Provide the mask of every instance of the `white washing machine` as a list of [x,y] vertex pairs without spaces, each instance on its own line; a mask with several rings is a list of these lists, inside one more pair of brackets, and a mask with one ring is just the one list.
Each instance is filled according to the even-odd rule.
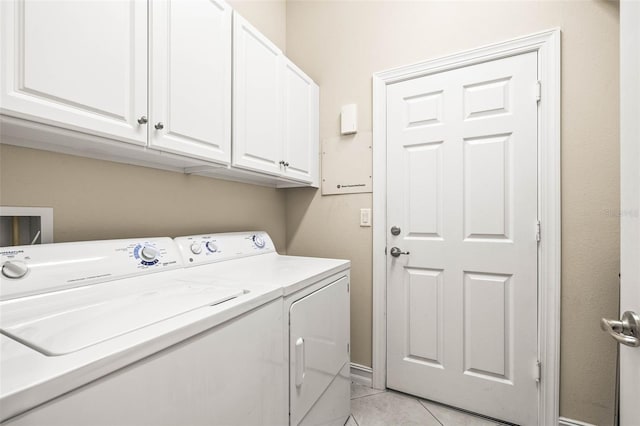
[[344,425],[350,413],[350,320],[349,297],[350,261],[342,260],[278,255],[270,238],[265,232],[232,233],[189,236],[176,238],[176,242],[184,257],[186,267],[193,267],[188,279],[201,280],[205,277],[214,277],[222,281],[233,282],[240,287],[251,285],[278,286],[282,289],[283,326],[285,335],[284,358],[288,367],[284,379],[288,386],[288,400],[284,407],[291,425]]
[[166,238],[70,243],[0,248],[0,407],[0,422],[13,425],[198,425],[226,424],[235,425],[284,424],[288,420],[282,407],[286,403],[282,295],[281,286],[255,285],[246,282],[239,286],[210,276],[188,279],[182,266],[182,259],[173,240]]

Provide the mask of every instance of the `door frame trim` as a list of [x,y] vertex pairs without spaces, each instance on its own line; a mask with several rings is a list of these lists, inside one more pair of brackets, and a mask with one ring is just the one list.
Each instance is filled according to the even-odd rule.
[[541,84],[541,101],[538,105],[538,217],[541,223],[541,240],[538,247],[538,354],[542,367],[538,402],[539,424],[557,425],[559,417],[560,325],[561,283],[561,64],[560,28],[549,30],[418,63],[379,72],[373,74],[373,322],[372,383],[374,388],[382,389],[386,387],[386,240],[386,86],[395,83],[436,73],[530,52],[538,52],[538,73]]

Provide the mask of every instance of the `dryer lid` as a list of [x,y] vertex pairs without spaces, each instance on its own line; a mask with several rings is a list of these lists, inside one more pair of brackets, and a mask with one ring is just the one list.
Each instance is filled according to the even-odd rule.
[[67,354],[102,342],[202,307],[214,305],[227,301],[245,293],[242,289],[213,286],[205,283],[198,283],[175,279],[159,283],[157,279],[131,283],[134,279],[121,280],[104,285],[91,286],[56,292],[33,297],[8,301],[0,305],[0,321],[2,333],[46,355],[53,356]]

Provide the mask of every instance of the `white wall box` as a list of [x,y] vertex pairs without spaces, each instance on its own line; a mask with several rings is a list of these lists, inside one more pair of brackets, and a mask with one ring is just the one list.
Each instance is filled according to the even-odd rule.
[[0,206],[0,247],[4,247],[20,245],[41,244],[53,243],[53,208],[47,207],[26,207]]
[[[177,0],[98,2],[9,0],[0,2],[2,76],[0,80],[0,142],[75,155],[275,187],[318,186],[318,88],[312,80],[286,59],[278,48],[221,0]],[[232,111],[232,87],[235,106]]]

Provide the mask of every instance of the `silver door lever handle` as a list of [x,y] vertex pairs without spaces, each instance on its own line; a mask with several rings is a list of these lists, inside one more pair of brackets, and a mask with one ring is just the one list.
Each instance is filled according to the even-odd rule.
[[640,347],[640,316],[634,312],[626,311],[622,316],[622,320],[610,320],[602,317],[600,324],[602,329],[612,336],[617,342],[627,346],[636,347]]
[[411,253],[409,252],[404,252],[400,249],[397,247],[392,247],[390,251],[391,256],[395,257],[399,257],[401,255],[408,255]]

